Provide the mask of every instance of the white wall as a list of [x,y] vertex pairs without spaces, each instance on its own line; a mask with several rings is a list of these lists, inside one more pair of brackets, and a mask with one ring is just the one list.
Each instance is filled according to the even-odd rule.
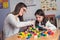
[[[35,18],[34,15],[35,11],[40,8],[41,4],[40,6],[40,0],[34,0],[34,1],[36,5],[37,6],[32,6],[28,7],[26,14],[24,15],[24,19],[34,19]],[[57,2],[57,11],[49,11],[47,12],[46,10],[45,14],[55,14],[57,15],[55,16],[60,15],[60,0],[57,0],[56,4]],[[15,5],[19,2],[24,2],[24,0],[10,0],[10,10],[13,11],[15,7]]]

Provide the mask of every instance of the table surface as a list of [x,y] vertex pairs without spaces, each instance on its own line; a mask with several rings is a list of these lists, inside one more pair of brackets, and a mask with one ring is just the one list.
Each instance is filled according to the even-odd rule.
[[[51,36],[49,35],[45,37],[35,38],[36,37],[31,37],[30,40],[58,40],[60,34],[60,30],[56,29],[58,30],[55,30],[55,32],[54,36]],[[19,35],[16,34],[12,36],[5,39],[6,40],[26,40],[26,38],[21,39],[17,37]]]

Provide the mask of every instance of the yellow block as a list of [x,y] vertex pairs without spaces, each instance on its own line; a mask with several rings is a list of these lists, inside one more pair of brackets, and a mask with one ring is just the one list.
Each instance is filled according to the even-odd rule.
[[8,2],[3,2],[3,8],[8,8]]

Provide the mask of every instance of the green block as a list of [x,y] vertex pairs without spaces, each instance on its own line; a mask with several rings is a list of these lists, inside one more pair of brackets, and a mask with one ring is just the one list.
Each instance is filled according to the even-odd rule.
[[47,36],[45,33],[44,36]]
[[21,31],[19,34],[20,35],[22,35]]
[[38,35],[38,39],[40,36],[42,35]]

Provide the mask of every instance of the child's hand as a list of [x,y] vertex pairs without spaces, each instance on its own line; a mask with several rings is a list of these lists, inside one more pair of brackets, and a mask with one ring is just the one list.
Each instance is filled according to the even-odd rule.
[[43,27],[48,30],[50,29],[47,27]]

